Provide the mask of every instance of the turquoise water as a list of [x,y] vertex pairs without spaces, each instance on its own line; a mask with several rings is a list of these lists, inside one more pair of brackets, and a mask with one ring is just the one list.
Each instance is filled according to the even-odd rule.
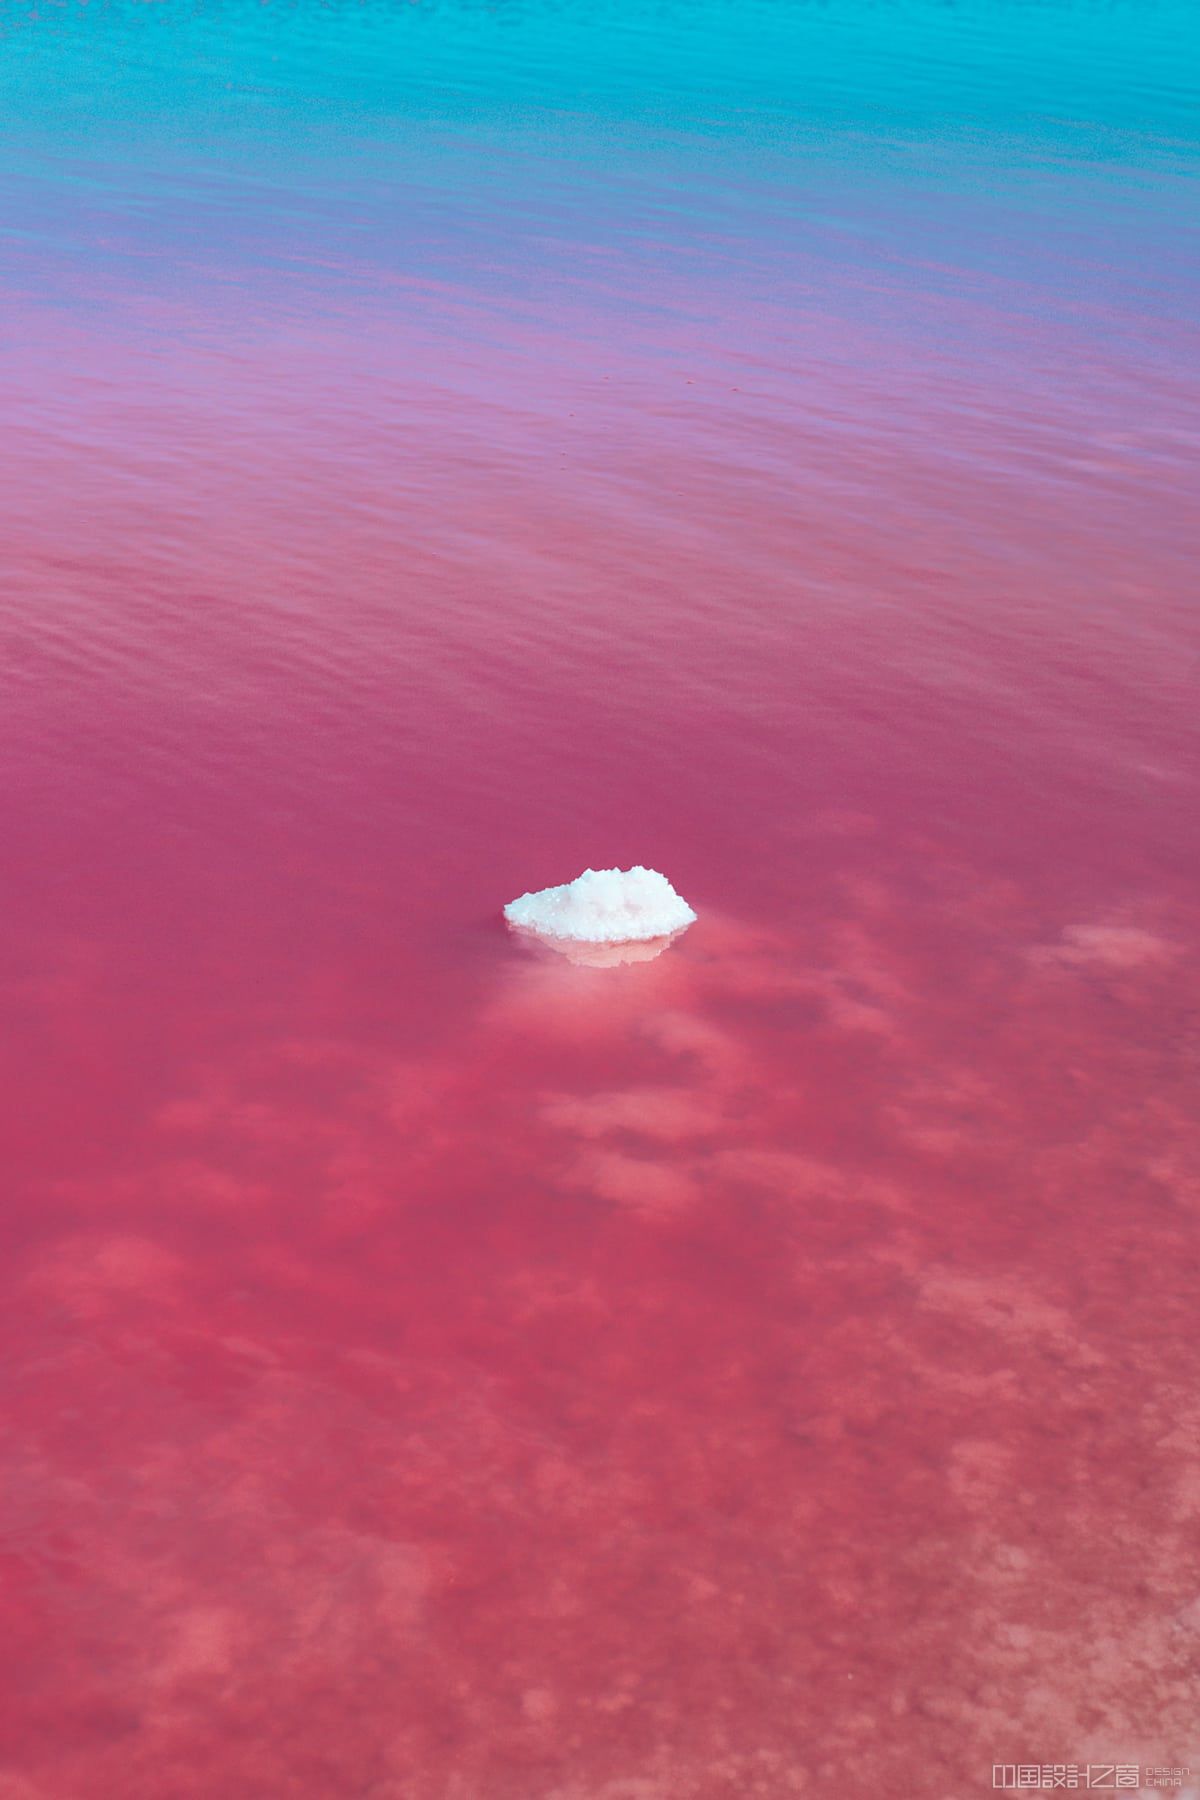
[[[490,240],[500,266],[487,268],[488,292],[523,291],[521,259],[561,267],[579,243],[695,262],[734,260],[721,242],[771,239],[773,282],[797,278],[807,249],[833,240],[850,259],[921,247],[1010,281],[1029,268],[1068,306],[1107,298],[1186,305],[1186,253],[1195,231],[1182,200],[1194,148],[1195,9],[1172,4],[996,4],[882,4],[613,7],[54,7],[5,19],[4,208],[16,251],[53,254],[108,278],[133,273],[167,287],[185,271],[133,266],[125,258],[212,255],[318,291],[342,255],[360,272],[466,270]],[[1075,252],[1095,261],[1087,295],[1053,266]],[[877,217],[868,228],[849,201],[869,184]],[[1021,231],[1004,242],[1005,220],[1020,213]]]

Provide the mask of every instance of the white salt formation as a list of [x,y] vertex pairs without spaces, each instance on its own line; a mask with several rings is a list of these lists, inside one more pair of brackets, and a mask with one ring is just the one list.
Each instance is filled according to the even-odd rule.
[[547,938],[594,944],[625,944],[670,936],[691,924],[697,916],[662,874],[639,865],[624,871],[615,868],[598,871],[588,869],[572,882],[521,896],[503,908],[508,923]]

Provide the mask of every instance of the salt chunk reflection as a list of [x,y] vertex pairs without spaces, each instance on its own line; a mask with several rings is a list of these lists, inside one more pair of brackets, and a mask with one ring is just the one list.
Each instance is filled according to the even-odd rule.
[[578,966],[604,968],[627,964],[652,962],[681,935],[680,931],[644,940],[607,943],[576,940],[542,934],[520,926],[510,926],[510,932],[536,954],[543,951],[552,957],[559,956]]

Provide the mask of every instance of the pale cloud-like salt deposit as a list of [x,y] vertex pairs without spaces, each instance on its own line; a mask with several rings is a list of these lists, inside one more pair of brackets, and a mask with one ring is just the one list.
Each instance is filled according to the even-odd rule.
[[690,925],[697,916],[662,873],[638,865],[628,870],[588,870],[569,883],[526,894],[505,906],[504,915],[510,924],[549,938],[596,944],[630,943],[668,936]]

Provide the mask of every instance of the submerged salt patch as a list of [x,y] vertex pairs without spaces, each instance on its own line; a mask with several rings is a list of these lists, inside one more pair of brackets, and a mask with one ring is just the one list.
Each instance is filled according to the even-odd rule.
[[523,895],[503,908],[509,923],[545,936],[587,943],[628,943],[668,936],[691,924],[697,916],[662,873],[637,865],[628,870],[610,869],[597,871],[589,868],[572,882]]

